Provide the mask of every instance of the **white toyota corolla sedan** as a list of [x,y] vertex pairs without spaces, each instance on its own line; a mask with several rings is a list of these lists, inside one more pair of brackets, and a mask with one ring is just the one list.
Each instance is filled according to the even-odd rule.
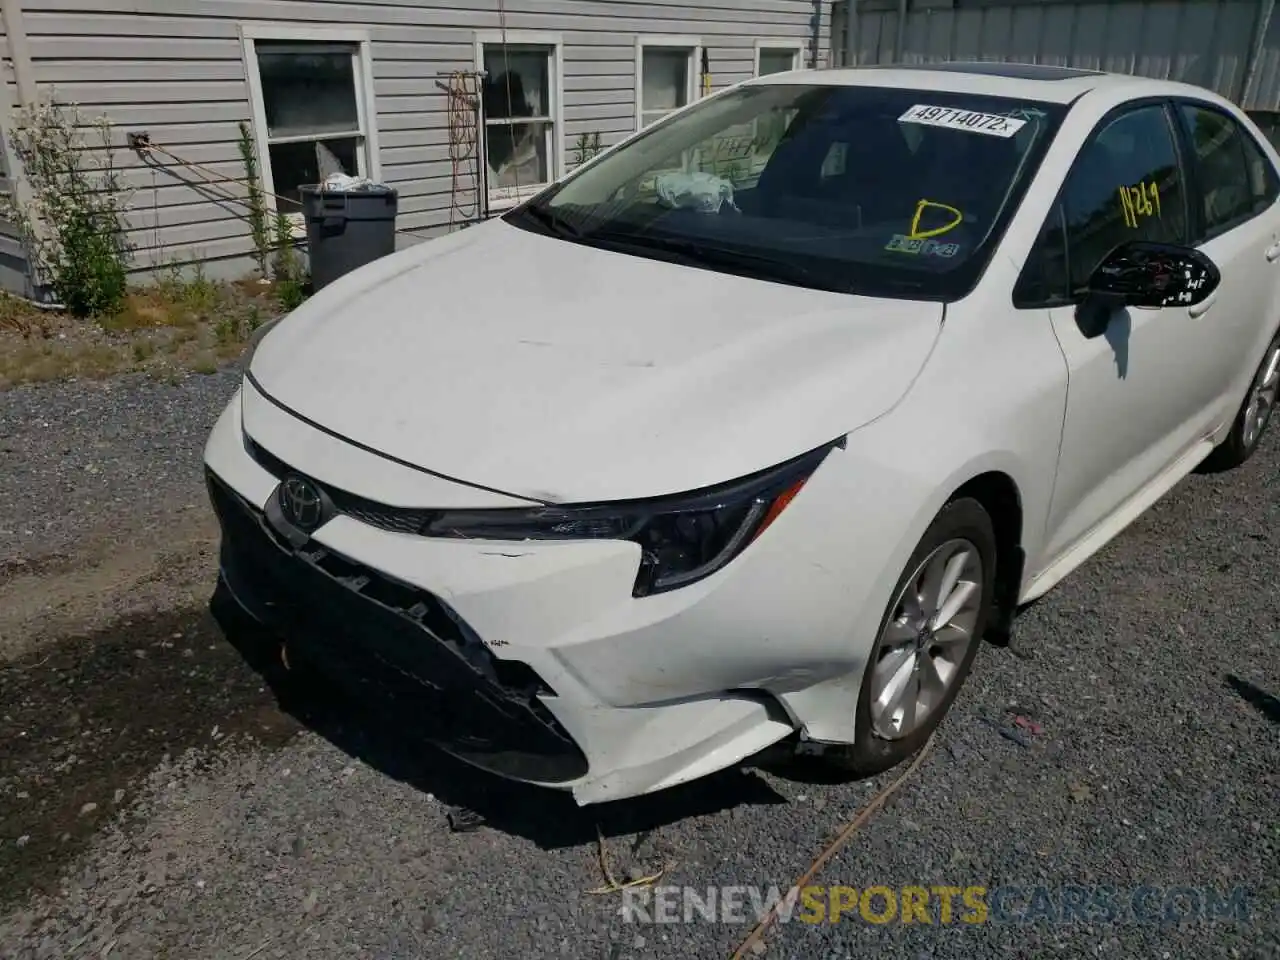
[[888,768],[920,747],[951,705],[983,639],[1007,636],[1015,611],[1067,576],[1202,461],[1229,468],[1253,454],[1275,404],[1280,362],[1280,158],[1238,107],[1196,86],[1042,66],[951,63],[919,68],[798,71],[743,83],[680,110],[601,155],[503,217],[384,258],[331,284],[255,342],[241,389],[217,423],[205,449],[209,490],[222,525],[221,586],[285,642],[290,659],[310,658],[369,697],[408,702],[445,750],[507,776],[569,790],[584,804],[644,794],[727,767],[787,738],[810,743],[858,773]]

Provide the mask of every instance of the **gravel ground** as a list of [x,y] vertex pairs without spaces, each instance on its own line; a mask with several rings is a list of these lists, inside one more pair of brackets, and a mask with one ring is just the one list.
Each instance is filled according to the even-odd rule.
[[[901,771],[860,783],[830,783],[800,768],[733,771],[647,799],[578,811],[565,797],[491,780],[346,709],[323,685],[271,689],[232,652],[205,611],[212,571],[198,465],[203,437],[235,382],[228,373],[165,386],[131,378],[0,393],[0,604],[50,585],[64,601],[56,632],[29,616],[0,637],[0,697],[5,745],[0,768],[0,957],[253,958],[562,956],[579,958],[726,957],[747,936],[751,922],[648,925],[624,922],[618,895],[598,896],[597,825],[618,875],[638,876],[670,864],[664,884],[788,886],[848,818]],[[965,690],[920,769],[814,881],[828,886],[1022,886],[1202,887],[1250,889],[1248,922],[1177,922],[1157,897],[1155,922],[938,924],[784,923],[771,932],[761,955],[781,957],[1280,957],[1280,590],[1280,433],[1251,464],[1230,475],[1191,478],[1021,620],[1014,649],[985,648]],[[78,588],[103,598],[103,545],[121,537],[143,544],[157,522],[188,547],[176,557],[142,550],[135,577],[155,581],[145,611],[73,602]]]
[[0,391],[0,660],[16,658],[40,648],[40,644],[82,634],[117,618],[198,605],[207,598],[210,567],[216,545],[216,525],[208,508],[200,472],[200,455],[206,435],[238,383],[238,374],[229,369],[213,375],[192,374],[170,383],[135,374],[104,381],[79,381]]
[[141,375],[17,388],[0,393],[0,565],[21,557],[73,554],[82,550],[88,534],[109,533],[129,539],[179,509],[206,510],[198,460],[209,430],[238,383],[238,373],[227,370],[213,375],[192,374],[171,383]]

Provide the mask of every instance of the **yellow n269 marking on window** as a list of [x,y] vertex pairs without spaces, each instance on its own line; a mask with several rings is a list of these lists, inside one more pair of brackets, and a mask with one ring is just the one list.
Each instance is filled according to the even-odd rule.
[[1155,183],[1143,181],[1135,186],[1119,186],[1119,191],[1121,206],[1126,225],[1136,229],[1141,219],[1153,216],[1159,217],[1162,215],[1159,190]]

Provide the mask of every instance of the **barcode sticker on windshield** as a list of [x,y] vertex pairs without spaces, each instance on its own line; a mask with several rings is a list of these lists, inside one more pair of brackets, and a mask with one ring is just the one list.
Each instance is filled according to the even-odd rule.
[[899,118],[899,123],[914,123],[1008,138],[1013,136],[1025,125],[1026,120],[1000,115],[921,104],[913,106]]

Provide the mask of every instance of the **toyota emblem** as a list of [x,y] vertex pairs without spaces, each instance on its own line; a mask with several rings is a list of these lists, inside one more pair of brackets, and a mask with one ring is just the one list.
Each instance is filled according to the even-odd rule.
[[324,518],[324,502],[321,492],[310,480],[298,475],[293,475],[286,478],[281,484],[278,490],[278,501],[282,514],[287,521],[299,529],[309,533],[321,525]]

